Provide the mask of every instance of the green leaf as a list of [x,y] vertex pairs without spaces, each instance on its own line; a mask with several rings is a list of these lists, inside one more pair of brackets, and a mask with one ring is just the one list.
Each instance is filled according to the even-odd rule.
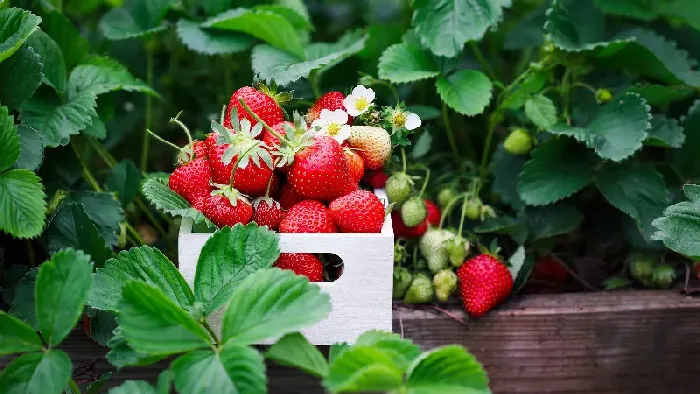
[[667,105],[675,101],[683,100],[691,96],[693,92],[693,88],[688,86],[682,85],[667,86],[663,85],[646,84],[644,85],[637,85],[631,87],[626,91],[639,94],[642,98],[646,100],[648,105],[655,106],[662,106]]
[[694,177],[700,174],[700,160],[697,159],[697,153],[700,148],[700,100],[696,100],[689,109],[687,115],[682,118],[681,123],[685,137],[685,142],[681,148],[674,151],[672,157],[674,165],[683,176],[687,178]]
[[331,345],[329,349],[329,353],[328,358],[329,363],[333,363],[336,358],[344,351],[351,347],[350,346],[349,344],[345,342],[341,343],[336,343]]
[[602,39],[604,27],[604,14],[594,5],[592,0],[554,0],[547,12],[547,16],[544,28],[547,38],[558,48],[565,51],[588,51],[609,46],[619,47],[625,45],[626,39],[612,42],[604,42]]
[[32,238],[38,236],[43,228],[46,208],[45,194],[40,179],[33,172],[22,169],[16,169],[0,174],[0,229],[17,238]]
[[452,393],[490,393],[488,385],[489,381],[486,373],[481,365],[472,354],[462,347],[457,345],[449,345],[436,348],[424,354],[415,361],[407,373],[407,380],[406,385],[408,394],[426,394],[439,392]]
[[521,108],[532,94],[540,92],[544,88],[552,71],[544,70],[537,72],[529,72],[523,79],[523,81],[515,85],[506,95],[501,105],[505,108],[516,110]]
[[206,242],[202,248],[197,264],[194,281],[195,299],[203,304],[205,309],[205,315],[209,315],[227,303],[239,283],[252,274],[261,269],[271,267],[279,256],[279,236],[266,228],[251,224],[245,226],[241,224],[217,230]]
[[263,394],[267,392],[264,360],[261,354],[253,348],[230,343],[224,345],[218,353],[208,350],[189,353],[178,358],[171,365],[175,378],[175,386],[178,392],[193,394],[225,393],[229,394],[240,393]]
[[248,34],[266,42],[272,46],[297,57],[303,58],[304,54],[304,50],[292,24],[284,17],[272,11],[251,9],[238,8],[230,10],[210,19],[203,23],[203,27],[225,30],[236,31]]
[[652,235],[652,239],[662,241],[666,247],[693,260],[700,259],[700,185],[687,184],[683,188],[685,196],[689,200],[670,206],[663,212],[663,216],[654,220],[652,224],[658,231]]
[[309,20],[309,16],[297,9],[299,7],[290,7],[286,5],[270,4],[264,4],[253,7],[255,11],[268,11],[282,16],[288,20],[296,30],[312,30],[313,28]]
[[359,336],[355,342],[354,346],[372,346],[391,356],[395,364],[404,372],[414,360],[422,354],[421,349],[409,339],[402,339],[400,335],[389,332],[375,330],[371,330],[365,332]]
[[35,286],[38,269],[35,268],[28,271],[20,280],[14,290],[13,304],[9,311],[10,315],[14,316],[31,326],[34,331],[38,331],[39,329],[38,323],[36,318],[35,305]]
[[527,207],[525,211],[525,216],[529,230],[529,239],[534,242],[543,239],[550,238],[555,236],[568,234],[574,231],[583,221],[583,215],[575,206],[565,203],[543,207]]
[[43,67],[43,83],[52,87],[59,92],[65,91],[67,73],[66,66],[61,50],[54,40],[41,30],[36,30],[25,43],[30,47],[40,56]]
[[121,335],[134,350],[151,355],[167,355],[190,351],[211,346],[211,340],[207,331],[184,310],[164,294],[161,290],[150,284],[138,281],[131,281],[122,288],[122,296],[117,308],[119,314],[117,319],[121,331]]
[[509,265],[509,270],[514,280],[519,276],[519,272],[524,265],[526,259],[526,255],[524,246],[520,245],[513,255],[508,259]]
[[[411,151],[410,156],[413,159],[418,159],[426,156],[430,151],[433,141],[433,137],[429,130],[426,130],[420,133]],[[422,120],[426,120],[425,119],[421,117]]]
[[35,171],[40,167],[43,161],[44,152],[44,148],[40,134],[34,129],[25,125],[15,125],[19,136],[20,144],[20,154],[15,164],[15,168],[24,169]]
[[527,14],[508,30],[503,44],[505,50],[517,50],[536,47],[541,45],[544,41],[543,26],[545,23],[547,6],[543,5]]
[[0,392],[5,393],[52,394],[62,394],[70,379],[72,366],[68,355],[59,349],[52,349],[44,353],[30,353],[24,354],[9,363],[0,373]]
[[28,11],[15,8],[9,8],[7,9],[0,9],[0,63],[15,53],[36,29],[42,19]]
[[268,82],[273,81],[279,85],[284,86],[299,79],[308,77],[310,73],[323,67],[324,70],[357,53],[363,49],[367,35],[350,33],[345,35],[335,43],[314,43],[307,46],[304,58],[300,57],[265,44],[257,45],[252,51],[252,69],[262,79]]
[[105,261],[112,256],[112,252],[106,245],[104,240],[100,235],[97,229],[85,212],[85,208],[82,204],[73,202],[62,203],[48,222],[46,230],[47,245],[49,253],[55,253],[62,249],[71,248],[81,250],[90,255],[92,260],[98,268],[103,266]]
[[39,269],[36,282],[36,314],[42,336],[50,346],[56,346],[69,334],[82,314],[84,305],[91,285],[91,278],[92,266],[89,256],[80,251],[72,249],[65,249],[54,254],[49,261],[43,263]]
[[651,120],[651,127],[648,131],[648,137],[644,142],[648,145],[667,148],[678,148],[682,147],[685,140],[685,136],[682,129],[679,125],[677,120],[667,118],[661,114],[654,114]]
[[474,232],[481,234],[495,233],[508,235],[516,242],[520,244],[526,242],[529,235],[529,230],[524,218],[520,215],[517,219],[507,216],[499,216],[495,218],[488,218],[482,223],[478,225],[474,228]]
[[124,221],[124,212],[120,204],[111,193],[103,192],[98,192],[85,190],[71,193],[62,203],[77,202],[83,204],[86,213],[95,225],[100,234],[104,239],[108,246],[113,247],[118,244],[118,235],[120,231],[120,223]]
[[99,394],[99,391],[105,384],[109,379],[113,373],[108,371],[101,374],[98,379],[89,384],[83,394]]
[[297,368],[307,373],[320,378],[324,376],[328,373],[328,364],[322,353],[314,345],[310,344],[302,334],[295,332],[286,335],[280,339],[265,352],[265,357],[283,366],[288,366]]
[[615,97],[599,111],[586,127],[574,127],[563,124],[555,126],[549,130],[550,133],[571,136],[595,150],[598,155],[602,158],[619,162],[627,158],[642,147],[644,141],[647,137],[647,131],[651,126],[650,122],[651,118],[650,108],[642,98],[632,93],[625,93]]
[[524,110],[527,117],[538,127],[546,130],[553,126],[557,121],[557,109],[551,99],[541,94],[537,94],[526,100]]
[[409,105],[406,109],[410,112],[416,113],[423,121],[438,119],[442,115],[439,109],[431,106],[415,105]]
[[0,107],[0,172],[10,168],[17,160],[20,154],[20,142],[18,134],[14,124],[14,117],[10,115],[7,107]]
[[196,52],[208,55],[216,55],[237,53],[245,51],[253,45],[254,41],[253,37],[243,34],[206,28],[195,22],[183,18],[178,21],[177,26],[177,32],[178,36],[185,46]]
[[81,64],[77,66],[71,73],[68,82],[68,86],[69,94],[73,97],[90,93],[97,95],[118,90],[143,93],[158,97],[156,92],[142,81],[132,76],[128,69],[114,59],[94,56],[87,59]]
[[456,57],[461,51],[466,41],[479,41],[489,28],[497,24],[503,17],[503,7],[508,6],[509,2],[494,0],[416,0],[413,5],[414,11],[412,23],[423,45],[439,56],[450,57]]
[[119,386],[110,389],[107,393],[110,394],[157,394],[156,389],[149,383],[145,381],[138,380],[127,380]]
[[547,205],[568,197],[585,187],[589,182],[592,171],[586,150],[566,139],[560,138],[553,138],[538,146],[532,153],[532,157],[524,166],[518,185],[518,192],[523,201],[529,205]]
[[0,103],[11,108],[16,109],[20,107],[27,99],[33,95],[36,90],[41,84],[43,78],[41,58],[34,50],[26,45],[24,45],[10,57],[0,64]]
[[40,351],[42,347],[41,340],[32,327],[29,326],[20,320],[0,310],[0,355],[6,355],[15,353],[35,351]]
[[59,46],[68,69],[72,69],[77,64],[87,55],[90,45],[86,38],[82,37],[77,28],[73,25],[69,19],[57,11],[43,14],[43,18],[41,27]]
[[208,222],[208,221],[201,212],[191,207],[189,203],[183,198],[173,191],[168,186],[168,180],[163,178],[151,178],[146,180],[142,187],[142,192],[152,205],[158,209],[174,217],[179,216],[192,219],[195,223]]
[[489,104],[491,99],[493,86],[489,78],[480,71],[470,70],[461,70],[447,77],[439,77],[436,84],[438,92],[441,98],[446,104],[457,112],[464,115],[473,116],[482,113]]
[[141,182],[141,176],[139,170],[131,160],[123,160],[115,165],[111,170],[108,176],[106,185],[107,189],[117,193],[118,198],[123,206],[128,205],[135,196],[137,196],[140,190]]
[[397,43],[387,48],[379,58],[378,73],[379,78],[388,80],[394,83],[406,83],[435,77],[439,75],[440,71],[430,55],[423,50],[419,45],[412,43]]
[[660,216],[669,201],[669,194],[662,175],[649,165],[627,162],[620,164],[614,164],[610,163],[603,167],[597,176],[596,185],[602,194],[611,204],[635,219],[644,233],[651,233],[650,224],[652,220]]
[[513,274],[514,278],[513,287],[510,294],[517,294],[525,284],[529,278],[534,265],[534,260],[530,255],[525,253],[525,248],[521,245],[509,261],[511,264],[511,272],[516,271],[512,268],[518,266],[517,274]]
[[332,393],[353,392],[388,392],[402,386],[403,380],[402,370],[395,363],[392,357],[380,349],[370,346],[352,346],[343,351],[331,363],[328,375],[323,381],[323,385]]
[[88,307],[86,308],[89,312],[90,324],[89,336],[96,342],[105,347],[107,347],[109,343],[115,335],[114,331],[117,327],[116,318],[116,314],[108,311],[102,311]]
[[126,340],[121,335],[121,329],[117,327],[114,331],[114,336],[108,341],[107,345],[111,350],[106,354],[106,358],[111,365],[118,368],[122,368],[126,366],[144,366],[151,365],[161,360],[167,356],[165,355],[150,355],[136,351],[130,347]]
[[141,38],[165,30],[167,26],[161,23],[167,11],[175,2],[171,0],[151,0],[147,1],[137,0],[126,0],[124,6],[119,8],[114,8],[107,12],[100,21],[99,26],[105,37],[110,40],[120,40],[132,38]]
[[229,305],[224,314],[222,325],[222,341],[241,344],[255,343],[265,339],[281,336],[318,322],[330,313],[331,307],[329,295],[320,292],[318,285],[309,283],[306,277],[294,275],[292,271],[273,268],[259,270],[240,282],[230,299]]
[[655,0],[649,1],[608,0],[594,0],[596,5],[604,12],[607,14],[629,17],[646,21],[652,20],[656,18],[657,14],[654,8],[660,2]]
[[524,204],[518,193],[517,189],[519,178],[524,166],[528,159],[526,155],[513,155],[509,153],[504,149],[501,143],[494,153],[492,162],[494,179],[493,178],[492,191],[500,196],[501,200],[515,209],[521,208]]
[[141,281],[152,285],[159,289],[166,297],[180,305],[184,309],[188,309],[194,301],[194,295],[185,280],[175,266],[157,249],[146,246],[132,248],[127,251],[120,252],[115,258],[108,260],[103,268],[98,268],[93,276],[93,285],[87,303],[97,309],[104,310],[118,311],[118,303],[121,297],[123,286],[132,281]]

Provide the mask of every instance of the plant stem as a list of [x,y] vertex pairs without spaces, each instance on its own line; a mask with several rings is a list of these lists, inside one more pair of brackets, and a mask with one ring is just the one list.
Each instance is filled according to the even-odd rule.
[[405,173],[407,169],[407,164],[405,150],[403,146],[402,146],[400,150],[401,152],[402,164],[403,172]]
[[597,93],[596,89],[589,85],[581,82],[576,82],[571,85],[573,87],[580,87],[585,89],[589,91],[595,96]]
[[485,73],[493,80],[498,83],[502,85],[498,79],[494,71],[490,65],[486,60],[481,51],[474,41],[470,41],[469,45],[472,51],[476,57],[482,68]]
[[561,97],[563,109],[563,115],[567,122],[567,124],[570,124],[569,112],[570,90],[571,85],[570,84],[570,71],[567,69],[562,78],[561,89]]
[[489,117],[488,126],[488,130],[486,138],[484,145],[484,149],[482,153],[482,159],[480,169],[480,176],[484,176],[488,162],[490,154],[491,146],[494,132],[497,125],[501,116],[500,113],[501,109],[499,108]]
[[286,137],[281,135],[264,122],[259,116],[252,111],[241,97],[238,102],[243,106],[247,113],[253,117],[256,121],[262,124],[264,128],[272,134],[282,142],[289,143]]
[[209,324],[205,319],[202,319],[202,324],[206,330],[207,330],[217,346],[220,342],[218,337]]
[[457,235],[461,236],[462,234],[463,226],[465,219],[465,212],[468,200],[466,197],[463,200],[461,214],[460,222]]
[[449,119],[448,109],[446,104],[443,100],[442,105],[442,116],[445,129],[447,133],[449,143],[453,154],[453,158],[456,168],[459,168],[459,154],[456,142],[454,135]]
[[431,172],[430,169],[426,168],[425,167],[426,175],[423,184],[419,193],[419,197],[421,197],[422,199],[423,194],[425,191],[427,187],[430,177]]
[[[153,87],[154,77],[154,50],[148,42],[146,44],[146,56],[147,78],[147,84],[149,87]],[[140,168],[142,173],[147,173],[150,139],[150,133],[145,132],[143,136],[142,149],[140,163]],[[146,108],[145,129],[147,130],[152,127],[152,98],[150,95],[146,95]]]
[[111,168],[116,165],[116,161],[111,155],[104,147],[103,145],[99,143],[93,138],[88,138],[88,141],[91,146],[105,163]]
[[466,192],[465,194],[461,194],[452,199],[447,205],[443,211],[441,216],[439,228],[443,228],[444,222],[447,216],[456,202],[461,198],[466,198]]
[[250,151],[259,146],[259,142],[258,142],[254,144],[244,152],[241,154],[239,154],[237,159],[232,170],[232,173],[230,179],[230,183],[231,187],[233,187],[235,174],[236,170],[237,170],[240,163],[246,156]]
[[314,71],[312,71],[309,76],[308,80],[311,86],[315,99],[317,99],[321,96],[318,79],[318,74]]
[[71,378],[69,381],[69,385],[70,389],[75,393],[73,394],[79,394],[81,393],[79,388],[76,382]]

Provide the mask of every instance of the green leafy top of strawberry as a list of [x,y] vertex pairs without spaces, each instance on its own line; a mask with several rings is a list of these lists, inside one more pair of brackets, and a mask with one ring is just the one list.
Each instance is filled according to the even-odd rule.
[[272,157],[269,147],[263,142],[256,139],[262,131],[263,125],[260,121],[254,127],[248,119],[239,119],[237,110],[234,106],[231,112],[230,119],[233,126],[232,130],[215,121],[210,122],[212,129],[217,135],[217,144],[229,144],[222,157],[222,162],[226,165],[230,164],[233,159],[237,157],[237,167],[242,168],[246,168],[251,161],[260,167],[262,160],[270,169],[274,168]]
[[239,201],[243,201],[247,203],[249,201],[249,197],[236,189],[232,186],[227,184],[220,184],[212,183],[217,188],[211,192],[211,196],[221,195],[228,199],[232,206],[236,207]]

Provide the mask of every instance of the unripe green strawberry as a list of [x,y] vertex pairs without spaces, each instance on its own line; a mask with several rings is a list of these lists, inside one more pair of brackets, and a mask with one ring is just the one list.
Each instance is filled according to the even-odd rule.
[[405,268],[401,267],[395,267],[393,271],[393,280],[392,297],[395,299],[399,299],[403,298],[407,290],[412,283],[413,277],[409,271]]
[[436,274],[433,279],[433,283],[435,288],[436,298],[442,302],[446,302],[451,294],[455,291],[457,287],[458,277],[451,269],[446,269],[441,271]]
[[403,244],[398,241],[394,243],[394,261],[395,263],[399,263],[403,261],[406,257],[408,253],[407,252],[406,248]]
[[410,196],[413,191],[414,182],[413,179],[404,172],[400,172],[391,175],[387,180],[385,186],[385,191],[390,203],[395,205],[393,206],[397,208],[401,206]]
[[598,102],[603,104],[606,103],[612,99],[612,95],[610,91],[607,89],[598,89],[597,91],[596,89],[595,97]]
[[653,286],[652,278],[657,261],[653,256],[639,254],[635,254],[630,257],[629,267],[631,276],[638,281],[646,286],[651,287]]
[[533,145],[533,141],[532,137],[525,129],[521,128],[515,128],[508,136],[505,140],[503,145],[506,151],[514,155],[523,155],[529,153],[532,149]]
[[411,197],[403,204],[400,211],[402,220],[406,226],[411,227],[417,226],[422,223],[425,219],[427,215],[427,210],[424,201],[419,197]]
[[441,190],[438,194],[437,200],[439,205],[442,209],[446,208],[448,204],[456,198],[458,194],[454,188],[449,187]]
[[426,260],[427,265],[431,272],[436,273],[448,266],[449,258],[446,247],[446,242],[454,237],[454,234],[444,229],[432,228],[426,232],[419,242],[419,250]]
[[669,264],[664,263],[659,265],[653,270],[652,279],[654,285],[658,288],[663,289],[667,289],[671,287],[675,280],[677,276],[677,272],[673,266]]
[[465,215],[467,219],[474,220],[479,220],[481,216],[481,209],[483,205],[482,201],[477,197],[473,197],[468,199],[465,209]]
[[469,253],[470,245],[469,241],[465,239],[459,235],[446,242],[446,248],[448,255],[450,264],[455,268],[459,268],[465,260]]
[[435,294],[432,282],[425,274],[416,274],[414,277],[412,282],[405,295],[403,302],[409,304],[418,304],[429,303],[433,301]]

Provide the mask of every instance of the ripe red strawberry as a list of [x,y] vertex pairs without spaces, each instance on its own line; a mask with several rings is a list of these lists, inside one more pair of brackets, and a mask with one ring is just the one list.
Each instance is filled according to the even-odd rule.
[[366,172],[362,180],[364,184],[374,189],[380,189],[385,187],[386,182],[389,177],[384,171],[381,167],[380,169],[366,171]]
[[281,182],[280,175],[274,172],[270,187],[269,193],[269,197],[273,198],[275,200],[279,201],[281,185]]
[[217,133],[211,132],[213,133],[208,134],[206,139],[204,140],[206,148],[207,148],[207,153],[210,148],[217,144],[217,140],[218,136]]
[[348,168],[350,176],[354,183],[359,183],[362,178],[364,174],[364,162],[362,158],[355,152],[349,148],[345,148],[344,153],[348,164]]
[[280,122],[284,121],[284,117],[282,109],[274,99],[266,94],[249,86],[245,86],[234,92],[231,98],[225,114],[224,125],[227,128],[233,128],[230,118],[232,110],[236,106],[239,119],[246,119],[250,121],[253,126],[258,123],[245,109],[240,103],[238,99],[243,99],[247,106],[268,125],[275,125]]
[[[307,114],[307,121],[310,125],[315,120],[319,118],[322,110],[327,109],[331,111],[338,109],[344,110],[343,100],[346,99],[342,92],[328,92],[320,97],[309,110]],[[350,115],[347,124],[352,126],[353,119]]]
[[207,141],[196,141],[192,144],[194,145],[193,149],[195,154],[195,158],[203,158],[207,159],[208,157],[208,146]]
[[291,184],[287,183],[282,186],[279,201],[282,208],[283,209],[287,210],[304,199],[298,195],[290,185]]
[[203,158],[198,158],[175,169],[171,175],[168,182],[170,189],[174,191],[188,201],[191,205],[195,206],[195,201],[208,196],[213,189],[211,185],[211,172],[209,162]]
[[427,220],[418,225],[419,226],[411,227],[406,226],[402,219],[399,211],[394,211],[391,213],[392,221],[392,225],[394,236],[398,238],[412,239],[420,237],[427,232]]
[[252,207],[248,201],[243,198],[238,198],[235,205],[232,205],[231,200],[227,197],[221,194],[216,194],[206,199],[202,211],[206,217],[219,227],[229,226],[233,226],[238,223],[247,224],[251,220],[253,213]]
[[495,307],[506,299],[509,295],[513,286],[513,279],[511,274],[507,267],[494,256],[486,254],[481,254],[467,261],[457,270],[457,274],[460,280],[461,294],[465,309],[470,314],[475,317],[483,316],[487,312]]
[[424,201],[427,213],[426,219],[427,223],[435,227],[439,227],[441,217],[441,213],[439,207],[432,202],[428,200],[424,199]]
[[357,186],[350,177],[347,162],[342,148],[339,143],[329,136],[318,136],[312,145],[303,149],[295,155],[293,163],[289,170],[288,177],[289,182],[299,196],[310,199],[315,199],[325,202],[329,202],[336,198],[346,195]]
[[383,225],[385,217],[385,211],[384,206],[377,196],[371,192],[363,190],[358,190],[352,192],[347,195],[334,200],[329,205],[331,217],[341,232],[358,233],[380,233]]
[[291,207],[282,220],[279,226],[279,233],[336,233],[337,229],[332,219],[328,208],[319,201],[311,200],[304,200]]
[[288,269],[293,271],[297,275],[307,276],[310,282],[323,282],[323,265],[321,260],[313,254],[305,253],[281,253],[274,266],[281,269]]
[[266,226],[272,230],[277,229],[284,214],[279,203],[268,197],[266,198],[258,198],[252,202],[254,210],[252,220],[253,221],[260,226]]
[[563,267],[562,262],[548,255],[544,255],[537,260],[531,274],[530,278],[535,280],[538,282],[527,283],[524,289],[529,292],[550,292],[553,290],[557,290],[566,283],[569,275],[568,271]]
[[[264,129],[263,134],[263,141],[267,146],[271,148],[275,146],[280,146],[280,140],[275,135],[271,133],[266,129]],[[287,121],[282,122],[278,123],[270,127],[282,136],[286,135],[286,131],[285,126],[289,127],[294,128],[294,124]]]
[[389,157],[391,153],[391,139],[389,133],[385,130],[379,127],[365,126],[352,126],[351,133],[347,141],[350,147],[356,149],[358,154],[364,159],[365,167],[369,169],[379,169]]
[[[242,193],[255,197],[264,195],[267,189],[267,185],[273,174],[273,170],[268,167],[265,163],[261,162],[259,166],[252,161],[244,168],[237,168],[235,174],[233,186]],[[209,151],[209,157],[213,182],[219,184],[230,184],[231,172],[237,160],[236,155],[227,166],[222,161],[223,155],[229,144],[220,144],[212,147]]]

